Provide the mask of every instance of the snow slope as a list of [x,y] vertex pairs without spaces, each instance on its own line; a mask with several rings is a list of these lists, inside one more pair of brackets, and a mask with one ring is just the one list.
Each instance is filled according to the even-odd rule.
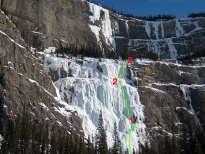
[[[98,126],[98,116],[101,109],[102,111],[105,127],[106,132],[107,130],[107,136],[108,146],[111,147],[113,143],[112,138],[112,133],[114,122],[117,122],[120,137],[124,150],[127,148],[127,134],[131,126],[127,117],[127,112],[125,102],[123,102],[122,93],[120,87],[112,85],[112,79],[120,74],[121,74],[121,67],[122,61],[118,61],[105,59],[99,63],[103,70],[101,73],[97,68],[98,60],[93,58],[85,58],[82,65],[77,63],[76,64],[76,59],[70,59],[53,57],[49,54],[45,54],[44,59],[44,67],[47,72],[51,69],[60,71],[60,69],[62,66],[65,71],[71,69],[72,77],[61,78],[54,82],[55,86],[58,88],[60,95],[62,101],[69,103],[71,103],[78,112],[79,115],[83,122],[83,127],[86,137],[94,135]],[[136,87],[130,86],[131,81],[125,77],[126,78],[119,79],[119,82],[123,85],[126,95],[128,103],[129,101],[130,112],[131,116],[134,112],[137,117],[137,125],[131,135],[131,147],[137,150],[139,149],[138,142],[143,144],[146,140],[145,127],[144,121],[143,106],[140,101],[138,92]]]

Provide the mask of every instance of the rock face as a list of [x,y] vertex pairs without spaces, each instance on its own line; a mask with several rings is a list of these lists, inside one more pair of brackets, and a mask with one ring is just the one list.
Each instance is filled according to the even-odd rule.
[[164,131],[172,133],[173,132],[177,134],[180,133],[181,124],[185,123],[190,132],[193,133],[199,127],[203,126],[204,120],[204,104],[202,103],[204,95],[204,67],[196,67],[188,66],[186,67],[179,64],[169,63],[158,63],[160,62],[152,63],[142,63],[140,62],[135,64],[131,70],[133,73],[132,80],[136,80],[139,82],[135,82],[138,87],[138,90],[142,104],[145,105],[145,122],[147,127],[152,135],[155,135],[151,132],[158,130],[160,133]]
[[55,123],[58,125],[68,129],[68,131],[74,131],[74,132],[82,135],[81,128],[82,130],[81,122],[75,110],[71,108],[67,108],[67,112],[69,116],[65,116],[60,110],[68,105],[60,101],[57,97],[56,89],[54,87],[51,78],[45,73],[43,68],[37,59],[29,53],[26,49],[27,45],[21,37],[20,33],[13,23],[9,19],[1,10],[0,15],[0,71],[0,111],[1,119],[5,114],[8,119],[14,119],[16,114],[22,114],[24,105],[26,107],[31,121],[34,121],[38,123],[45,121],[51,126]]
[[48,1],[50,2],[42,1],[29,1],[25,0],[17,1],[10,1],[4,1],[3,5],[5,6],[8,11],[9,15],[14,19],[18,26],[17,26],[26,42],[32,46],[36,48],[45,48],[51,46],[59,46],[59,42],[65,45],[68,43],[75,43],[82,44],[91,45],[95,42],[95,38],[88,26],[88,13],[89,9],[87,3],[79,0],[74,0]]
[[143,56],[145,51],[152,51],[158,54],[159,58],[170,58],[174,59],[198,51],[205,48],[205,18],[183,18],[167,21],[159,21],[153,22],[134,19],[115,14],[114,13],[96,5],[85,1],[77,0],[66,0],[46,2],[40,1],[29,1],[23,0],[19,1],[15,0],[8,0],[3,2],[3,6],[6,8],[9,15],[15,22],[22,36],[29,45],[36,48],[46,48],[52,46],[58,47],[61,45],[66,46],[71,43],[84,44],[88,46],[97,44],[102,47],[105,52],[107,57],[111,56],[109,51],[117,50],[116,51],[117,56],[122,55],[122,52],[132,51],[139,56]]
[[200,50],[205,48],[205,30],[204,32],[205,26],[205,18],[184,18],[167,21],[166,22],[162,21],[151,22],[149,21],[143,21],[135,19],[126,18],[122,19],[122,17],[111,13],[111,17],[112,25],[114,32],[114,37],[117,42],[117,52],[119,56],[122,50],[128,51],[132,51],[137,52],[138,56],[145,51],[151,51],[158,54],[159,58],[170,58],[175,59],[182,56],[186,55],[189,53],[193,53]]

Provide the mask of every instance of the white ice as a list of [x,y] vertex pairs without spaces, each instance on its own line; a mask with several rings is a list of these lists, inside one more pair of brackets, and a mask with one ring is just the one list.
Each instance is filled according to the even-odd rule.
[[[83,122],[83,129],[85,133],[86,137],[94,135],[98,126],[98,118],[100,110],[102,110],[105,128],[107,131],[107,136],[108,146],[111,147],[113,143],[112,138],[113,124],[117,121],[118,129],[124,150],[127,148],[127,134],[131,126],[127,117],[127,111],[125,106],[125,102],[123,102],[122,93],[120,87],[112,85],[112,79],[117,76],[121,73],[121,69],[122,61],[114,60],[103,59],[103,61],[99,63],[104,71],[102,72],[98,71],[97,66],[98,60],[93,58],[85,58],[82,65],[77,64],[74,59],[66,59],[53,57],[47,55],[44,59],[44,69],[48,72],[50,67],[50,69],[59,70],[62,65],[64,70],[67,71],[71,69],[73,77],[60,78],[54,83],[58,90],[62,101],[65,102],[66,96],[68,100],[67,104],[71,103],[73,107],[74,106]],[[119,80],[122,84],[124,88],[129,105],[131,116],[134,112],[137,117],[137,125],[134,130],[131,136],[131,145],[135,150],[139,150],[138,142],[144,143],[146,139],[143,108],[144,108],[140,101],[138,92],[136,87],[130,86],[129,83],[133,81],[131,81],[125,77]],[[74,93],[70,90],[74,86]],[[89,71],[91,76],[89,79]],[[68,62],[71,64],[68,67]]]

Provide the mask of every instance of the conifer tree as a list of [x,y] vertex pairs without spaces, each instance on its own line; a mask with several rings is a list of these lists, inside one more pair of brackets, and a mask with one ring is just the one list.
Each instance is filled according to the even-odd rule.
[[69,152],[72,153],[73,151],[74,144],[72,135],[69,140],[69,145],[70,149],[69,147]]
[[84,142],[84,138],[83,140],[81,136],[80,138],[79,145],[79,154],[85,154],[85,149]]
[[97,154],[98,152],[98,144],[99,140],[98,142],[99,138],[98,140],[98,134],[96,130],[95,137],[93,135],[93,143],[95,143],[94,146],[94,154]]
[[117,129],[117,125],[115,121],[113,131],[113,138],[114,142],[112,148],[112,153],[115,154],[121,154],[122,153],[122,149],[121,142],[119,138],[119,134]]
[[69,154],[70,152],[69,140],[69,136],[66,136],[64,144],[64,152],[65,154]]
[[98,128],[99,126],[98,130],[99,129],[98,135],[99,139],[98,147],[99,145],[98,149],[98,153],[101,154],[108,154],[107,138],[106,133],[104,128],[104,124],[102,116],[102,111],[100,111],[99,119]]
[[93,149],[94,151],[92,144],[90,140],[90,137],[88,137],[87,146],[87,153],[90,154],[94,154],[94,152]]
[[75,136],[74,139],[74,143],[73,147],[72,154],[79,154],[79,145],[78,147],[79,143],[77,136]]

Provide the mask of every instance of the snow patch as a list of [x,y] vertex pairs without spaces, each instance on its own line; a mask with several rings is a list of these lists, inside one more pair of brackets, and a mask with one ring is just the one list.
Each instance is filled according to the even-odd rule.
[[42,35],[44,34],[36,31],[30,31],[33,33]]
[[45,104],[40,102],[39,104],[44,108],[47,110],[50,110],[48,108]]
[[43,51],[43,52],[47,54],[54,53],[56,49],[56,47],[50,47],[46,49]]
[[190,114],[195,115],[195,114],[186,108],[184,107],[176,107],[176,110],[184,109],[185,110],[190,113]]
[[148,88],[154,91],[166,94],[168,94],[163,91],[156,88],[153,88],[151,85],[151,83],[149,86],[145,86],[143,87]]
[[182,71],[178,70],[179,71],[176,71],[178,75],[182,76],[181,75]]

